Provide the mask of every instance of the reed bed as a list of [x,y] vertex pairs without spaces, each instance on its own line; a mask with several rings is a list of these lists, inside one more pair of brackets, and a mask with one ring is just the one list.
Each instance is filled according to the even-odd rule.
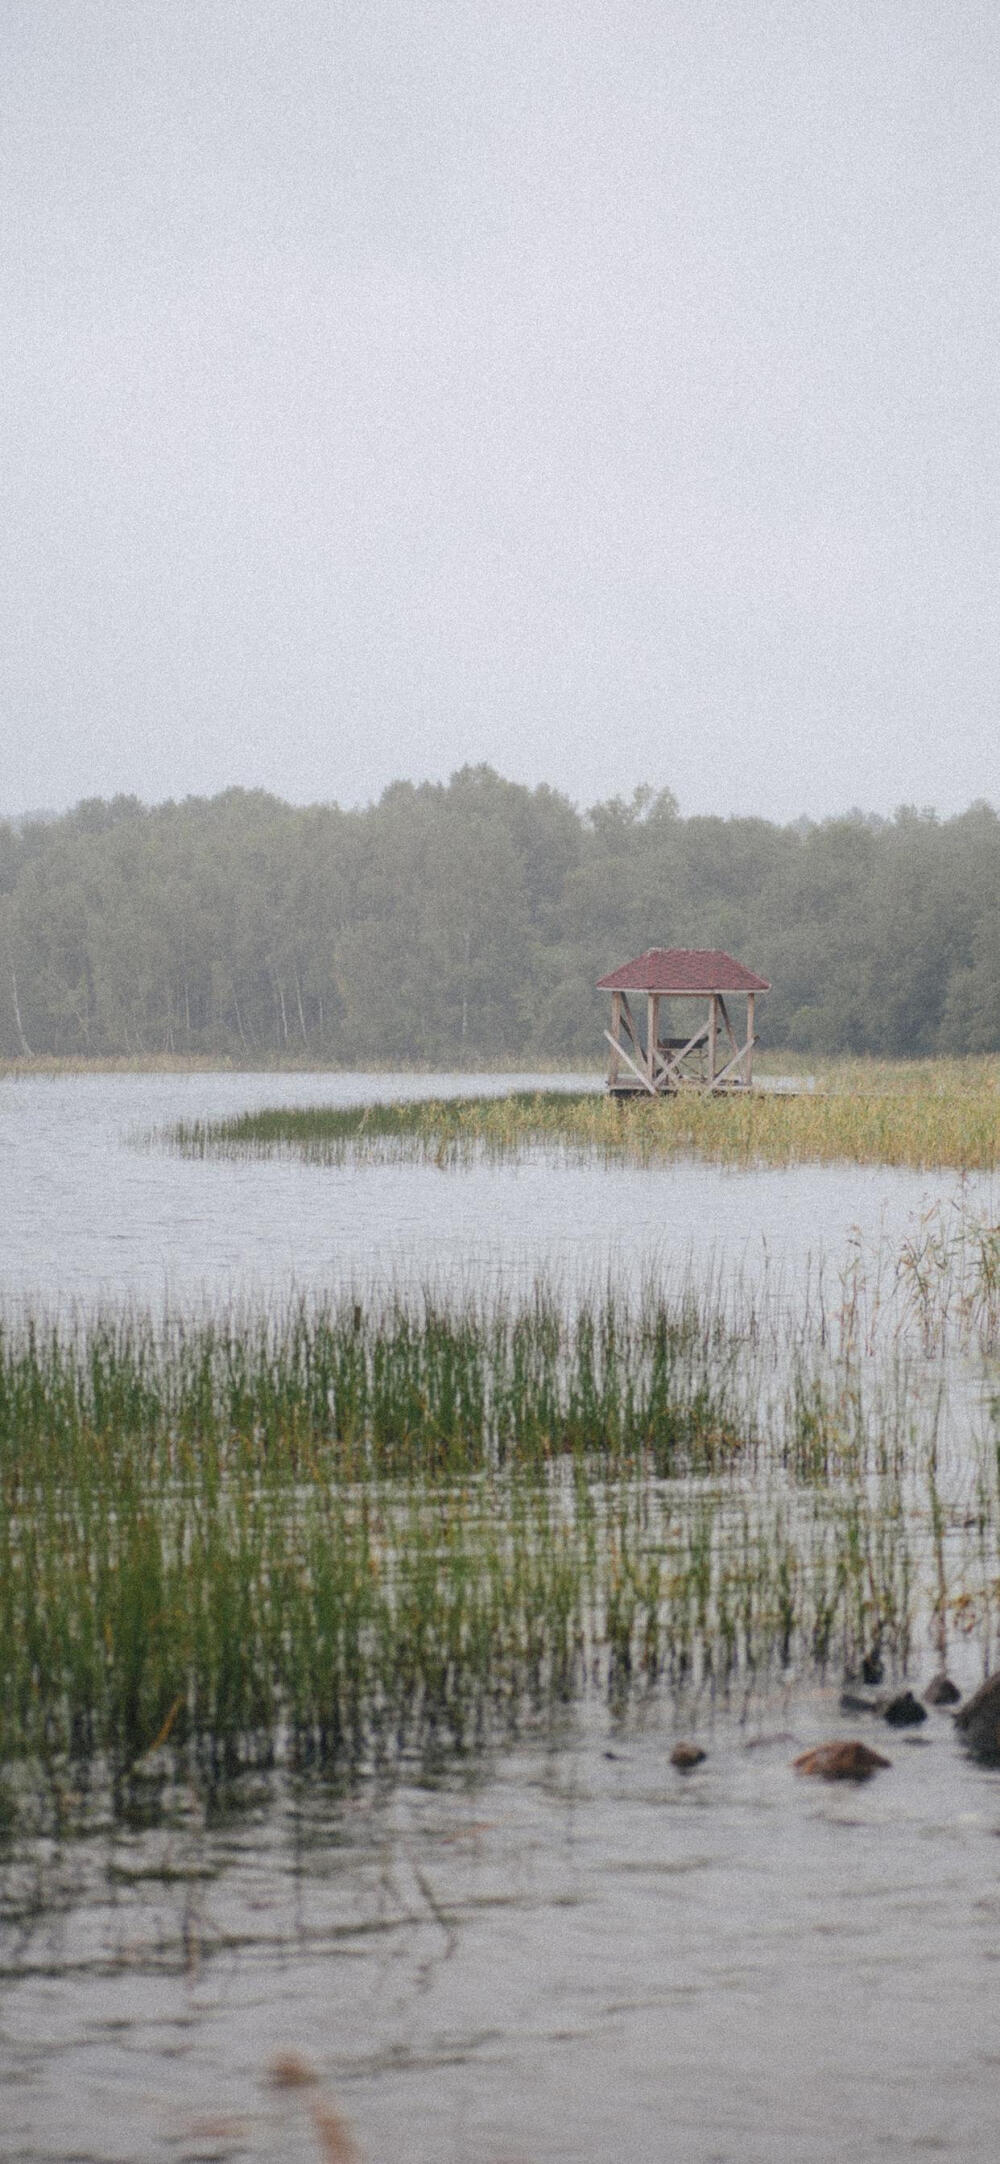
[[756,1055],[756,1071],[762,1076],[780,1076],[799,1081],[826,1094],[848,1094],[862,1097],[920,1095],[942,1096],[973,1095],[1000,1089],[1000,1058],[996,1055],[938,1056],[914,1059],[882,1059],[869,1055],[828,1056],[819,1058],[779,1049]]
[[485,1158],[502,1161],[533,1149],[643,1164],[688,1154],[732,1165],[843,1162],[990,1172],[1000,1163],[1000,1089],[990,1069],[968,1087],[834,1089],[795,1096],[752,1092],[711,1097],[692,1092],[659,1099],[610,1100],[599,1092],[557,1091],[344,1107],[269,1108],[214,1121],[180,1123],[164,1139],[185,1157],[259,1157],[286,1152],[316,1164],[335,1165],[349,1159],[410,1160],[450,1166]]
[[264,1466],[347,1481],[368,1477],[425,1478],[511,1466],[534,1471],[567,1454],[626,1468],[641,1461],[661,1475],[708,1466],[752,1440],[754,1391],[745,1320],[738,1329],[715,1304],[689,1289],[670,1299],[650,1288],[633,1303],[609,1291],[565,1309],[555,1290],[540,1282],[527,1299],[345,1296],[333,1301],[297,1301],[279,1315],[231,1313],[161,1319],[129,1308],[53,1325],[32,1316],[0,1324],[0,1478],[7,1503],[106,1461],[135,1480],[216,1475]]
[[276,1762],[338,1778],[492,1744],[598,1687],[615,1703],[662,1683],[721,1688],[856,1662],[874,1643],[899,1667],[933,1619],[939,1642],[957,1615],[989,1644],[997,1595],[996,1417],[949,1459],[943,1365],[929,1388],[899,1354],[864,1364],[851,1340],[833,1357],[810,1325],[788,1342],[778,1317],[721,1311],[711,1294],[591,1299],[570,1312],[542,1285],[526,1300],[301,1302],[283,1314],[153,1318],[136,1312],[79,1317],[74,1325],[10,1318],[0,1333],[0,1757],[9,1813],[103,1784],[118,1812],[183,1780],[205,1789]]
[[120,1786],[150,1773],[213,1782],[276,1760],[351,1774],[438,1750],[469,1750],[497,1741],[598,1684],[619,1704],[630,1690],[660,1681],[717,1682],[857,1659],[874,1639],[905,1664],[914,1625],[917,1552],[888,1516],[844,1499],[802,1516],[777,1490],[760,1502],[710,1486],[669,1495],[653,1487],[498,1476],[431,1495],[370,1482],[354,1495],[313,1482],[305,1489],[242,1480],[219,1492],[70,1507],[21,1521],[4,1554],[2,1701],[5,1764],[67,1769],[100,1761]]

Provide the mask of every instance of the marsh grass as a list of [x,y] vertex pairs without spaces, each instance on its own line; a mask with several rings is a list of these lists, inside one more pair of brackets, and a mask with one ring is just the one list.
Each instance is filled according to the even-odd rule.
[[249,1770],[281,1764],[336,1779],[490,1746],[600,1688],[616,1706],[657,1685],[716,1689],[856,1662],[874,1642],[901,1668],[925,1619],[958,1617],[989,1640],[996,1597],[996,1433],[988,1422],[974,1449],[964,1426],[950,1459],[944,1362],[922,1381],[897,1339],[862,1359],[851,1334],[831,1353],[826,1327],[693,1291],[625,1300],[609,1291],[569,1308],[552,1286],[519,1300],[350,1297],[263,1316],[241,1313],[155,1319],[136,1311],[80,1317],[72,1324],[9,1318],[0,1333],[0,1763],[9,1819],[32,1797],[107,1792],[116,1814],[180,1781],[215,1795]]
[[[357,1074],[357,1068],[345,1062],[284,1048],[263,1053],[172,1053],[165,1051],[142,1054],[72,1055],[0,1055],[0,1078],[64,1077],[112,1074],[344,1074]],[[603,1070],[599,1056],[569,1063],[540,1054],[527,1053],[522,1056],[495,1056],[487,1062],[407,1060],[365,1059],[365,1074],[414,1075],[451,1074],[578,1075],[592,1071],[596,1080]]]
[[869,1055],[816,1057],[782,1049],[755,1055],[755,1070],[763,1074],[810,1080],[824,1094],[847,1094],[862,1097],[920,1095],[973,1095],[1000,1088],[1000,1059],[996,1055],[938,1056],[905,1060],[880,1059]]
[[281,1152],[327,1166],[367,1158],[390,1162],[411,1159],[447,1167],[486,1158],[500,1160],[536,1150],[642,1164],[691,1153],[732,1165],[842,1162],[992,1171],[1000,1161],[1000,1093],[995,1066],[977,1062],[974,1075],[966,1075],[963,1063],[927,1064],[927,1072],[898,1087],[898,1072],[860,1088],[846,1085],[795,1096],[758,1093],[712,1097],[692,1092],[669,1098],[614,1101],[598,1091],[513,1092],[504,1097],[452,1098],[345,1107],[270,1108],[214,1121],[179,1123],[161,1138],[186,1157],[261,1157]]
[[232,1059],[199,1054],[173,1055],[166,1053],[153,1053],[142,1055],[112,1055],[85,1057],[48,1055],[0,1057],[0,1079],[23,1080],[109,1074],[149,1075],[154,1074],[197,1074],[242,1071]]
[[9,1501],[37,1482],[46,1487],[70,1471],[113,1465],[118,1480],[196,1475],[202,1480],[263,1467],[340,1479],[450,1476],[503,1468],[537,1470],[564,1456],[604,1460],[623,1469],[642,1461],[659,1474],[709,1466],[752,1440],[753,1370],[748,1349],[756,1327],[752,1312],[738,1324],[690,1288],[669,1299],[651,1287],[632,1301],[609,1290],[566,1306],[556,1289],[540,1281],[526,1298],[371,1295],[294,1302],[280,1314],[215,1313],[157,1320],[140,1310],[108,1311],[57,1324],[32,1316],[0,1323],[0,1469]]

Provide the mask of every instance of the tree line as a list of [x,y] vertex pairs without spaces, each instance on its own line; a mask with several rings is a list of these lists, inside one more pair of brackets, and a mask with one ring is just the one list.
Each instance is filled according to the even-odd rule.
[[0,1055],[69,1056],[223,1054],[254,1061],[298,1056],[344,1064],[600,1058],[606,1014],[594,980],[651,944],[725,948],[773,981],[758,1015],[762,1042],[808,1053],[919,1054],[1000,1050],[1000,818],[986,802],[948,820],[906,807],[889,820],[861,813],[787,827],[754,818],[681,817],[671,792],[644,789],[581,812],[551,787],[526,788],[479,766],[456,773],[447,785],[395,783],[368,809],[296,808],[262,792],[237,790],[148,809],[133,797],[86,801],[63,817],[0,823]]

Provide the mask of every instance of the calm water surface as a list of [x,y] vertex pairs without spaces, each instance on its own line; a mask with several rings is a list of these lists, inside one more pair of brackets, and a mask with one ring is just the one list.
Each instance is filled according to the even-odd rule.
[[70,1907],[8,1932],[2,2013],[4,2156],[24,2158],[306,2158],[321,2155],[307,2113],[310,2094],[279,2095],[267,2078],[278,2053],[299,2053],[352,2127],[364,2158],[422,2164],[523,2164],[530,2159],[814,2164],[942,2154],[968,2164],[997,2155],[1000,1778],[959,1758],[943,1714],[927,1741],[891,1743],[892,1770],[861,1791],[821,1789],[788,1770],[793,1751],[845,1727],[832,1691],[758,1709],[747,1723],[703,1708],[688,1717],[709,1748],[704,1768],[683,1778],[666,1762],[672,1732],[655,1717],[621,1734],[595,1714],[547,1752],[520,1747],[479,1781],[326,1805],[314,1794],[221,1827],[97,1841],[47,1861]]
[[[995,2158],[1000,2051],[1000,1777],[964,1759],[941,1712],[914,1739],[880,1734],[893,1769],[848,1794],[796,1778],[788,1761],[813,1740],[858,1731],[838,1710],[839,1678],[743,1706],[655,1699],[620,1727],[601,1703],[586,1705],[556,1738],[520,1744],[467,1777],[338,1799],[313,1788],[262,1791],[230,1819],[206,1826],[193,1805],[171,1825],[7,1854],[0,1962],[0,2155],[19,2159],[322,2158],[315,2102],[336,2103],[369,2164],[618,2163],[828,2164],[938,2155],[974,2164]],[[0,1083],[0,1299],[60,1305],[106,1297],[198,1302],[384,1277],[519,1281],[545,1265],[572,1277],[693,1260],[758,1271],[766,1251],[794,1281],[822,1245],[835,1273],[853,1231],[894,1242],[954,1180],[838,1167],[744,1174],[684,1163],[640,1172],[547,1163],[442,1172],[426,1167],[187,1163],[128,1144],[135,1130],[263,1103],[332,1101],[484,1088],[480,1077],[109,1077]],[[267,2079],[276,2054],[291,2050],[310,2064],[318,2086],[279,2092]],[[678,1729],[706,1745],[705,1767],[683,1778],[667,1762]],[[972,1648],[951,1663],[963,1683],[977,1680]],[[925,1647],[911,1679],[919,1686],[934,1664]]]
[[[268,1295],[370,1279],[481,1281],[483,1275],[524,1282],[543,1268],[590,1281],[614,1270],[681,1269],[689,1258],[758,1272],[766,1254],[795,1281],[822,1250],[835,1273],[853,1228],[871,1245],[910,1231],[929,1200],[955,1190],[956,1177],[853,1165],[739,1171],[686,1160],[643,1169],[546,1160],[441,1170],[431,1165],[372,1164],[319,1167],[288,1160],[184,1161],[162,1150],[136,1149],[129,1138],[171,1124],[277,1103],[341,1103],[554,1086],[552,1076],[198,1075],[0,1079],[0,1301],[38,1296],[48,1305],[129,1296],[151,1301]],[[564,1077],[566,1086],[594,1086],[591,1078]]]

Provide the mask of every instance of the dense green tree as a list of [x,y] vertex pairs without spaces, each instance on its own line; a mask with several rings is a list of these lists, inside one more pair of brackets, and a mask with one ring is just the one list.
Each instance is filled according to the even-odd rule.
[[891,1054],[1000,1049],[1000,818],[983,802],[949,822],[906,808],[890,821],[861,815],[782,828],[758,819],[682,818],[670,791],[639,790],[580,813],[556,790],[524,788],[482,766],[462,768],[447,785],[396,783],[365,811],[292,807],[262,792],[238,790],[148,809],[133,799],[89,800],[61,819],[0,823],[0,1051],[5,1055],[218,1052],[253,1058],[306,1056],[348,1063],[418,1060],[432,1064],[599,1054],[603,1020],[593,983],[609,966],[652,943],[727,947],[764,972],[775,986],[759,1017],[766,1040],[812,1052],[863,1051]]

